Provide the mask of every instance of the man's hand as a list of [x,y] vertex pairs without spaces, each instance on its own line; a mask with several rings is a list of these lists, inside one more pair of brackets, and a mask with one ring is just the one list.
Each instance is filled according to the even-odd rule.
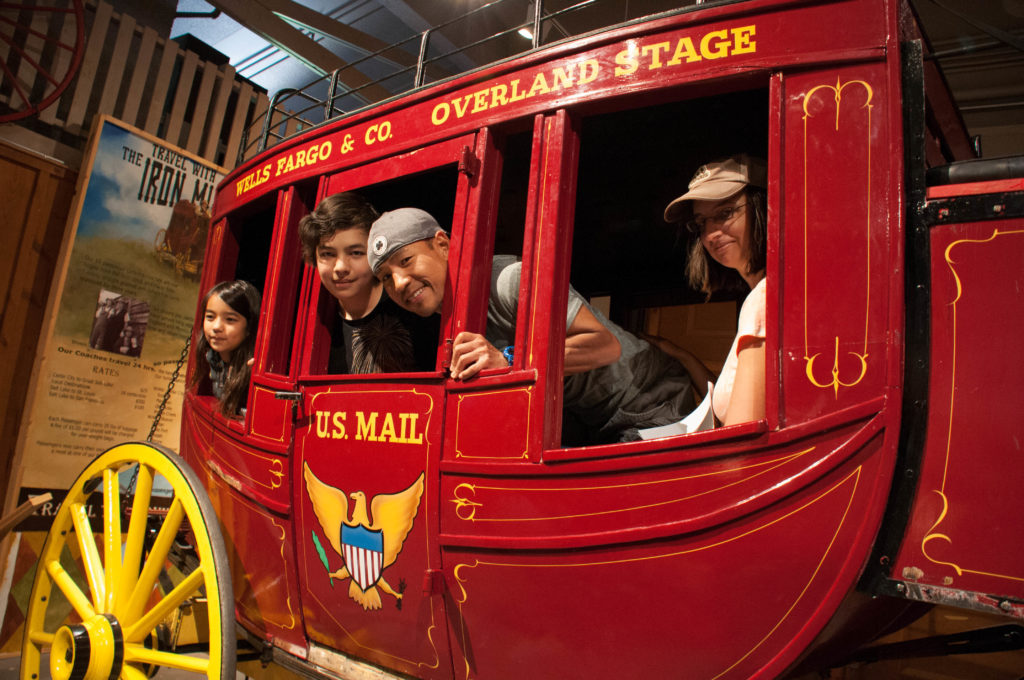
[[465,380],[472,377],[485,368],[502,368],[507,367],[508,363],[500,350],[491,345],[482,335],[468,332],[460,332],[453,341],[450,375],[455,380]]

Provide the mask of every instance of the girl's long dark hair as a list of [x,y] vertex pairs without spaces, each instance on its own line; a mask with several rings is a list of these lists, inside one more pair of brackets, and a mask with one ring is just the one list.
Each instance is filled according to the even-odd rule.
[[[692,287],[705,293],[709,299],[715,291],[745,291],[749,288],[740,274],[731,268],[721,265],[710,256],[702,244],[701,240],[698,236],[691,245],[686,271],[688,280]],[[745,190],[748,208],[752,210],[753,222],[751,229],[751,257],[748,267],[748,275],[766,268],[767,254],[767,240],[766,195],[764,190],[756,187],[748,186]]]
[[[252,284],[242,280],[220,282],[207,292],[202,303],[204,314],[210,298],[215,295],[219,296],[225,303],[246,320],[246,335],[241,345],[232,352],[230,360],[227,364],[223,395],[220,401],[220,410],[224,415],[233,416],[237,414],[247,395],[251,372],[248,362],[254,355],[261,300],[260,294]],[[209,375],[210,369],[207,353],[211,350],[201,324],[195,346],[196,368],[189,386],[195,386]]]

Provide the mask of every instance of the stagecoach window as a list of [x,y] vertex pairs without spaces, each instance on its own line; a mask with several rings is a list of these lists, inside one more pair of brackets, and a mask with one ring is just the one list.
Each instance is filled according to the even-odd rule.
[[[430,372],[436,370],[441,321],[437,315],[425,319],[400,309],[386,300],[380,304],[390,306],[384,313],[373,316],[369,323],[344,325],[338,302],[317,283],[313,299],[317,303],[316,327],[312,333],[311,370],[313,374],[329,374],[332,367],[348,367],[351,374]],[[450,233],[452,229],[458,174],[455,158],[446,157],[450,162],[423,172],[403,176],[370,185],[345,184],[345,190],[355,192],[366,199],[381,213],[405,207],[415,207],[425,210],[435,217],[441,227]],[[360,180],[359,170],[350,171],[353,182]],[[402,165],[395,163],[390,166],[400,170]]]
[[[573,287],[596,307],[604,306],[610,319],[632,334],[661,335],[696,353],[713,372],[720,369],[735,334],[737,314],[744,294],[717,294],[708,305],[703,294],[687,285],[685,270],[692,238],[684,230],[664,222],[663,211],[670,201],[685,192],[695,170],[704,162],[745,151],[766,159],[769,123],[767,87],[646,106],[611,113],[581,117],[580,146],[570,282]],[[571,413],[564,414],[562,445],[571,446],[608,442],[592,435],[593,428],[581,427]]]
[[[242,280],[249,282],[263,295],[265,285],[275,216],[275,196],[270,196],[243,210],[227,215],[220,251],[220,259],[216,261],[209,260],[203,265],[213,270],[211,285],[225,281]],[[198,394],[208,396],[213,394],[212,387],[208,378],[203,376],[198,385]],[[200,300],[206,295],[203,290]]]

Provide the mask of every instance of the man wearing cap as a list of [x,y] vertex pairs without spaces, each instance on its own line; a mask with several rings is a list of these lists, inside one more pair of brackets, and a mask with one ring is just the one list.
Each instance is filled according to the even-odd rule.
[[[566,326],[563,403],[568,415],[575,419],[586,440],[573,443],[593,443],[636,438],[636,428],[663,425],[680,420],[694,407],[689,377],[678,363],[645,341],[630,334],[602,316],[570,286]],[[448,236],[428,213],[414,208],[404,208],[383,214],[371,227],[369,239],[369,262],[375,274],[383,281],[385,290],[398,305],[423,317],[441,312],[447,276]],[[462,332],[453,340],[450,376],[461,381],[470,378],[483,369],[510,366],[512,359],[521,265],[514,256],[497,255],[493,259],[486,334]]]

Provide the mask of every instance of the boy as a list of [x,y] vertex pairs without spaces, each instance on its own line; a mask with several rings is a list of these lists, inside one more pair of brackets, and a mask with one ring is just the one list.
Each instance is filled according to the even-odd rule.
[[370,269],[367,258],[367,241],[370,225],[380,215],[366,199],[356,193],[344,192],[325,197],[313,211],[301,219],[298,227],[303,259],[316,268],[322,284],[338,303],[338,317],[332,329],[328,374],[427,371],[434,371],[439,324],[437,319],[423,319],[402,309],[383,293],[381,285]]

